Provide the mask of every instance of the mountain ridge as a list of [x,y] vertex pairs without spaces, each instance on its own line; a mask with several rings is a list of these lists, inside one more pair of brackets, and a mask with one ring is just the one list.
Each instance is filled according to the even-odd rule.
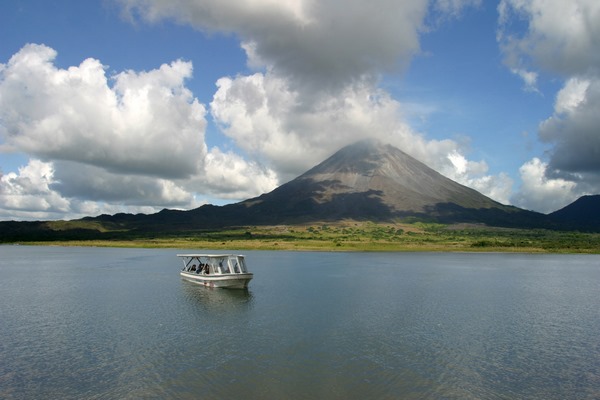
[[579,198],[570,204],[548,215],[548,217],[557,223],[571,228],[571,229],[594,230],[599,230],[600,224],[600,195],[584,195]]

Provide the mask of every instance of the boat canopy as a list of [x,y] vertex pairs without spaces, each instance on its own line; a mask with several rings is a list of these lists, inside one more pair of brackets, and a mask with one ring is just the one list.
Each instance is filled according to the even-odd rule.
[[193,272],[197,272],[204,271],[208,274],[243,274],[248,272],[243,255],[227,254],[177,254],[177,256],[182,258],[184,266],[182,271]]

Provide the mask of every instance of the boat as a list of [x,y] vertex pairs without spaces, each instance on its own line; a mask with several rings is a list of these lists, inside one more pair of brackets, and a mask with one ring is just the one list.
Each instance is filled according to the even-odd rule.
[[181,276],[188,281],[208,287],[222,288],[241,289],[247,288],[250,281],[253,277],[252,273],[248,272],[245,260],[245,256],[232,254],[177,254],[183,261],[183,268],[180,272]]

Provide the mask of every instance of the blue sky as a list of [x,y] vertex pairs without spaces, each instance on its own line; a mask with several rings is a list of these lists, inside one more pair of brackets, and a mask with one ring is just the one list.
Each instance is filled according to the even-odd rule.
[[443,174],[501,202],[546,213],[559,209],[582,195],[600,193],[600,55],[600,5],[595,0],[551,1],[408,0],[403,2],[344,0],[232,0],[142,0],[62,1],[43,0],[0,2],[0,220],[68,219],[115,212],[154,212],[164,208],[190,209],[206,203],[224,204],[254,197],[296,177],[347,144],[370,136],[393,144]]

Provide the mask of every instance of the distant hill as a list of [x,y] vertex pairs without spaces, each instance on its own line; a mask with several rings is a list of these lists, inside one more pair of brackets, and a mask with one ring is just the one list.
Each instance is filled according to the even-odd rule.
[[560,225],[585,230],[591,230],[596,231],[600,230],[600,195],[587,195],[581,197],[572,203],[561,209],[550,214],[549,217]]
[[[343,148],[321,163],[295,179],[261,196],[225,206],[206,205],[189,211],[165,210],[151,215],[137,214],[104,215],[71,221],[25,222],[0,222],[0,240],[22,240],[34,237],[42,239],[53,238],[90,238],[98,235],[104,238],[118,237],[126,231],[129,238],[137,232],[141,236],[239,226],[292,224],[334,221],[349,219],[374,222],[397,221],[407,222],[418,221],[445,223],[473,223],[499,227],[576,229],[583,223],[589,230],[600,230],[597,213],[600,196],[590,196],[548,216],[499,203],[474,190],[449,179],[393,146],[370,140],[365,140]],[[585,216],[596,215],[595,219]]]

